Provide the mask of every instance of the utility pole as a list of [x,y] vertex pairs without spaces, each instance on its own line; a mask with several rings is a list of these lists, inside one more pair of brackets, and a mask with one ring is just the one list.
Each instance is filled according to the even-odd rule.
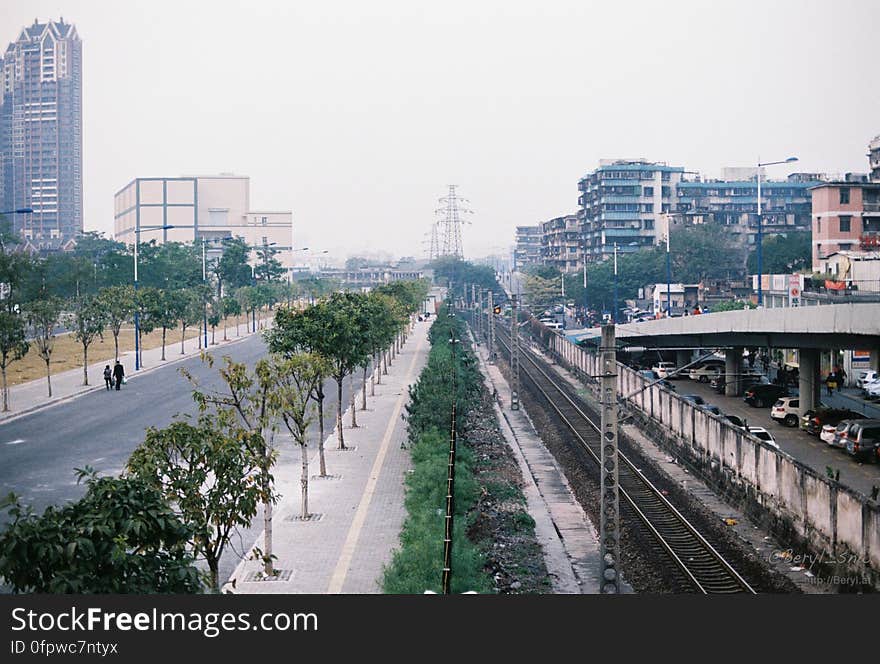
[[488,338],[487,342],[489,362],[494,362],[494,316],[493,293],[490,289],[488,292],[488,309],[487,313],[488,317]]
[[600,497],[601,503],[600,514],[601,594],[617,594],[620,590],[619,584],[620,536],[618,467],[617,371],[615,325],[602,325],[601,332],[601,355],[602,363],[600,384],[601,418]]
[[[449,342],[451,347],[452,359],[452,404],[450,442],[448,458],[448,467],[445,522],[444,547],[444,558],[442,574],[442,594],[451,594],[452,559],[454,515],[454,490],[457,432],[456,431],[456,403],[457,387],[456,346],[458,342],[455,338],[455,332],[453,328]],[[454,317],[454,313],[450,313],[449,317]]]
[[475,312],[475,332],[477,339],[478,345],[483,334],[482,325],[483,293],[481,288],[478,293],[478,300]]
[[519,397],[518,397],[520,385],[519,380],[520,351],[519,344],[519,338],[518,303],[516,295],[511,295],[511,352],[510,361],[511,379],[510,383],[511,393],[511,410],[519,410]]

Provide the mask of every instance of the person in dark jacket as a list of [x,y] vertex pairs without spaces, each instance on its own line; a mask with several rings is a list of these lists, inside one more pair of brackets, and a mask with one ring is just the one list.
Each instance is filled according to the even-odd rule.
[[103,375],[105,382],[106,388],[108,391],[112,389],[113,383],[113,374],[110,365],[106,365],[103,371]]
[[117,360],[113,369],[113,377],[115,384],[115,389],[119,391],[124,378],[124,369],[122,364]]

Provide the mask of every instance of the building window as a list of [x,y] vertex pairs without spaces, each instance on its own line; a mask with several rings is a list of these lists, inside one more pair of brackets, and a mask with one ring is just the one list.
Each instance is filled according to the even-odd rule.
[[652,220],[646,220],[648,219],[644,220],[644,229],[649,230],[653,230],[654,228],[654,221]]
[[850,192],[849,188],[843,187],[840,190],[840,204],[850,204]]
[[851,232],[851,216],[846,216],[840,216],[839,218],[840,232]]
[[839,250],[844,251],[852,250],[851,249],[853,244],[849,243],[842,243],[840,244],[839,245]]
[[818,218],[817,216],[817,227],[816,231],[818,233],[816,234],[821,233],[821,218]]
[[653,187],[644,187],[643,190],[643,195],[647,197],[649,196],[653,196]]
[[266,216],[263,216],[261,219],[262,225],[267,225],[267,222],[268,220]]

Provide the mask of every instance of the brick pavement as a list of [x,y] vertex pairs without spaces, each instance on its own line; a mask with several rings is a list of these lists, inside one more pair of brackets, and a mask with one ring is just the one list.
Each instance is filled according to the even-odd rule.
[[[346,445],[354,448],[349,451],[336,450],[336,431],[330,432],[325,443],[327,471],[334,479],[317,479],[317,450],[310,448],[309,509],[321,517],[308,521],[290,520],[300,515],[301,503],[300,483],[301,463],[300,451],[288,435],[275,437],[280,453],[274,473],[277,487],[282,496],[275,508],[273,523],[273,551],[279,576],[272,580],[259,580],[254,577],[262,565],[245,557],[223,589],[239,593],[379,593],[383,566],[390,562],[404,518],[404,481],[410,466],[409,452],[401,447],[406,438],[406,426],[401,416],[408,399],[408,387],[416,381],[426,361],[430,347],[427,340],[428,322],[418,323],[373,397],[368,399],[368,411],[357,411],[358,428],[350,429],[350,411],[344,416]],[[261,531],[253,545],[262,547],[264,535]],[[362,405],[358,395],[357,408]]]

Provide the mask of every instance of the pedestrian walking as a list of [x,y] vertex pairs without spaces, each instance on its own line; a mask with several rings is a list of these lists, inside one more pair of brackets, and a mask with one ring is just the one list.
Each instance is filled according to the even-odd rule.
[[125,376],[123,365],[117,360],[113,369],[113,376],[115,384],[115,389],[119,391],[124,380],[124,374]]
[[827,395],[829,396],[833,396],[833,391],[837,385],[837,377],[834,371],[828,373],[825,383],[826,381]]
[[843,368],[836,368],[835,372],[837,379],[837,388],[839,392],[841,390],[845,382],[847,375]]
[[104,367],[103,374],[107,391],[111,390],[113,383],[113,376],[112,371],[109,364]]

